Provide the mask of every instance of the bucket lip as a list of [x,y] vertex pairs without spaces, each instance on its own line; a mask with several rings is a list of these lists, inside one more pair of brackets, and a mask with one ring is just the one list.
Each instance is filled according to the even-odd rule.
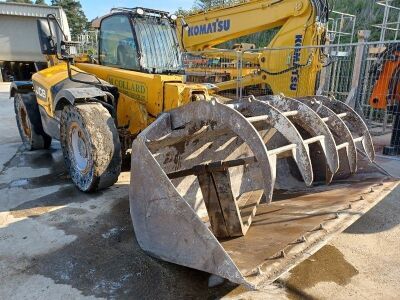
[[[337,184],[337,187],[342,190],[338,193],[337,189],[326,188],[327,195],[336,195],[336,197],[348,198],[350,200],[344,201],[350,205],[338,211],[338,217],[334,214],[324,222],[320,224],[316,224],[316,228],[295,240],[278,251],[262,263],[253,268],[251,272],[245,272],[239,265],[238,267],[244,275],[244,279],[254,288],[259,289],[263,286],[271,284],[281,276],[289,271],[322,248],[333,238],[345,230],[376,205],[387,197],[392,191],[400,186],[400,181],[391,179],[383,175],[380,177],[370,178],[368,182],[359,181],[356,184],[353,179],[346,184]],[[348,197],[348,187],[359,192],[351,196],[356,199],[361,193],[365,199],[361,201],[352,202]],[[374,192],[369,192],[373,185]],[[365,180],[361,175],[360,180]],[[287,205],[283,201],[282,206]],[[299,195],[299,200],[303,197]],[[225,243],[222,243],[223,248]],[[294,201],[292,199],[287,201]]]

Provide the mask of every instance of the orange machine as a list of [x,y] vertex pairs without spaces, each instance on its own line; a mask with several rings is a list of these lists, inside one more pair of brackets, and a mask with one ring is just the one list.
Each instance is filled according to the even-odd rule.
[[372,70],[373,74],[377,74],[376,79],[377,77],[370,99],[370,105],[376,109],[385,109],[389,106],[393,105],[400,100],[400,44],[393,44],[388,47],[379,57]]

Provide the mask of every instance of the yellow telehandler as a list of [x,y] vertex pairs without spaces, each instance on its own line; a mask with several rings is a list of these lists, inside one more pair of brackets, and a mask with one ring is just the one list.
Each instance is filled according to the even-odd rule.
[[[215,85],[186,83],[180,47],[189,48],[189,37],[218,38],[220,25],[226,35],[236,30],[234,21],[208,19],[206,26],[189,24],[183,20],[177,24],[175,17],[161,11],[141,8],[117,8],[99,20],[99,56],[95,59],[70,56],[73,43],[67,41],[54,16],[38,21],[38,31],[43,54],[48,56],[49,67],[33,75],[32,82],[14,82],[11,88],[18,126],[24,145],[30,150],[48,148],[53,138],[60,140],[67,168],[75,185],[84,192],[91,192],[111,186],[117,181],[126,151],[131,148],[130,210],[137,240],[142,248],[150,254],[161,259],[218,275],[236,283],[255,287],[275,279],[321,247],[332,235],[342,231],[391,191],[398,184],[368,163],[374,160],[374,149],[368,129],[360,116],[344,103],[324,96],[311,96],[320,64],[318,50],[311,56],[303,55],[296,36],[302,34],[308,45],[323,40],[326,5],[325,0],[255,0],[224,8],[224,15],[242,10],[267,16],[272,12],[271,21],[266,17],[260,22],[271,23],[268,27],[281,26],[288,46],[296,46],[292,66],[277,74],[284,94],[240,99],[222,99],[214,93],[219,90]],[[260,80],[271,75],[261,66],[268,63],[268,54],[260,53]],[[276,9],[292,11],[292,17],[285,16],[285,22],[275,20]],[[297,92],[293,91],[293,75],[296,79]],[[327,186],[320,183],[329,183],[335,178],[335,184]]]

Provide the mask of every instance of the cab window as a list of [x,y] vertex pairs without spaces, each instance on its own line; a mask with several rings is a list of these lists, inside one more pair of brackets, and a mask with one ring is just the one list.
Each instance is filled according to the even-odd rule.
[[103,20],[101,24],[100,35],[100,53],[99,58],[102,65],[134,70],[140,70],[139,61],[139,55],[135,39],[134,39],[130,23],[128,17],[124,15],[114,15]]

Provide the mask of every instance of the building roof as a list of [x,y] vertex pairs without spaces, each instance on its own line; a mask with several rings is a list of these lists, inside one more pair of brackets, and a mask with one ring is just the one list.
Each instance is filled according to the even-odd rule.
[[[49,13],[57,14],[62,8],[58,6],[38,5],[22,3],[18,3],[0,2],[0,15],[19,16],[46,18]],[[56,16],[59,17],[59,15]]]

